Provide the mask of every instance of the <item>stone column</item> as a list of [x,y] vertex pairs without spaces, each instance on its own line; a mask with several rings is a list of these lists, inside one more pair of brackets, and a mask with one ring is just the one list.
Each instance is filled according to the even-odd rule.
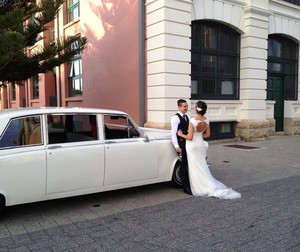
[[[298,100],[296,101],[285,101],[284,104],[284,116],[285,114],[284,123],[284,133],[287,135],[300,135],[300,74],[299,76],[300,70],[300,63],[298,66]],[[299,29],[300,24],[298,22],[297,25]],[[300,55],[300,47],[299,50],[298,55]],[[298,34],[298,37],[300,37],[300,34]]]
[[1,84],[0,89],[0,107],[1,111],[3,109],[9,108],[7,106],[8,98],[8,94],[7,85],[5,84],[0,83]]
[[191,94],[190,85],[190,76],[191,68],[190,64],[191,58],[190,54],[191,42],[190,38],[191,34],[191,10],[192,0],[147,0],[146,3],[146,55],[147,87],[147,121],[145,127],[170,128],[170,119],[177,110],[176,101],[180,98],[189,99]]
[[245,33],[241,35],[241,55],[240,78],[240,100],[244,102],[241,107],[241,119],[236,128],[236,135],[246,141],[251,141],[264,140],[269,137],[271,131],[270,130],[271,124],[267,117],[266,109],[267,109],[266,97],[267,75],[267,50],[268,28],[268,18],[270,14],[268,10],[268,0],[259,1],[249,0],[247,6],[244,10],[244,29]]

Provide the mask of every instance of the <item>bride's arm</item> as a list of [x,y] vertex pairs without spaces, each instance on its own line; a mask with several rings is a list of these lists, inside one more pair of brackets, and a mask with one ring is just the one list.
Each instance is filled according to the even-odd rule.
[[209,138],[210,136],[210,125],[208,124],[206,129],[204,133],[203,134],[203,138]]
[[181,130],[179,130],[177,134],[179,134],[177,135],[187,140],[192,140],[193,138],[194,132],[194,128],[192,123],[190,122],[189,121],[189,126],[188,133],[187,135],[183,134]]
[[203,138],[209,138],[211,134],[210,128],[210,124],[208,118],[206,118],[205,121],[207,125],[207,129],[206,127],[204,134],[203,132]]

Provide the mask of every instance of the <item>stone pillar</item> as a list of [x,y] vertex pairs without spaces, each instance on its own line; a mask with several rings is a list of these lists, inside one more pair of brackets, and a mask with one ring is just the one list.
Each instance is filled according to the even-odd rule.
[[267,118],[266,88],[267,82],[267,50],[268,28],[268,18],[270,14],[268,10],[268,1],[252,1],[248,1],[248,5],[244,10],[244,29],[245,33],[241,35],[241,55],[240,78],[240,100],[244,102],[241,107],[241,121],[237,124],[236,133],[237,136],[246,141],[251,141],[264,140],[269,137],[270,129],[270,122]]
[[284,114],[285,116],[284,121],[284,133],[287,135],[300,135],[300,101],[285,101],[284,106]]
[[25,103],[24,105],[24,100],[22,99],[25,99],[25,85],[26,85],[24,81],[22,84],[23,85],[17,85],[16,88],[16,102],[18,107],[24,107]]
[[177,106],[176,101],[180,98],[189,99],[191,94],[190,85],[191,84],[190,77],[191,68],[190,64],[191,58],[190,54],[191,42],[191,30],[190,26],[191,22],[191,16],[192,0],[146,0],[146,51],[147,55],[146,59],[147,81],[147,121],[145,127],[170,128],[170,118],[174,115],[177,110]]
[[7,98],[8,100],[7,93],[8,93],[7,89],[7,85],[6,84],[2,84],[1,82],[0,91],[0,109],[3,110],[1,109],[6,109],[7,107]]
[[[285,101],[284,104],[284,113],[285,117],[284,120],[284,133],[287,135],[300,135],[300,75],[298,74],[298,100],[296,101]],[[300,63],[298,66],[298,72],[299,74],[300,72]],[[299,50],[299,54],[297,55],[300,55],[300,47]],[[298,27],[300,26],[298,22]],[[300,33],[299,36],[297,37],[300,37]]]

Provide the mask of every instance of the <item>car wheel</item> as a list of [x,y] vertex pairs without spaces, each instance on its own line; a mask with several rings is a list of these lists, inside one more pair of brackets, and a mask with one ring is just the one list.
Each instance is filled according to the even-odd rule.
[[173,171],[172,180],[172,185],[177,188],[181,188],[182,187],[182,183],[180,175],[181,163],[181,161],[177,161]]
[[5,207],[5,199],[3,195],[0,195],[0,217],[3,212]]

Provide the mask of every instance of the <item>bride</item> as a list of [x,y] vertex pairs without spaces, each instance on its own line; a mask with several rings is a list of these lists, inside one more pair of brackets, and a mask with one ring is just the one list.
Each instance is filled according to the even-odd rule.
[[207,164],[206,157],[208,145],[206,141],[203,140],[203,136],[208,138],[210,133],[209,123],[208,119],[204,116],[207,110],[207,106],[205,102],[199,100],[196,104],[196,116],[190,119],[188,132],[188,135],[184,135],[181,131],[178,131],[178,135],[186,139],[186,147],[188,162],[189,177],[192,194],[195,196],[201,196],[214,197],[222,199],[233,199],[240,198],[241,194],[226,186],[222,183],[213,177],[211,173]]

